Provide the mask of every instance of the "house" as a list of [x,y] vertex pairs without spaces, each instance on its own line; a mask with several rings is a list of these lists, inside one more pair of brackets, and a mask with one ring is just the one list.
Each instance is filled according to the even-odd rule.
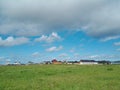
[[18,61],[17,61],[12,64],[14,65],[20,65],[22,64]]
[[110,61],[102,60],[103,61],[98,61],[98,64],[107,64],[107,65],[112,63]]
[[73,61],[67,61],[67,64],[73,64]]
[[80,64],[83,65],[89,65],[98,64],[98,62],[94,60],[80,60]]
[[60,61],[55,60],[57,59],[53,59],[52,62],[52,64],[62,64],[62,62]]
[[73,61],[73,64],[78,65],[80,62],[81,61]]
[[68,61],[67,64],[76,64],[76,65],[80,63],[79,61]]
[[27,65],[33,65],[34,63],[35,62],[29,61],[28,61]]

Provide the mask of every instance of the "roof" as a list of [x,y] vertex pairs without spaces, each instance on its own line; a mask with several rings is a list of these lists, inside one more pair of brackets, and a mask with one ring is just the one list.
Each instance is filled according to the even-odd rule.
[[55,59],[53,59],[52,62],[57,62],[57,60]]
[[80,60],[80,62],[97,62],[94,60]]

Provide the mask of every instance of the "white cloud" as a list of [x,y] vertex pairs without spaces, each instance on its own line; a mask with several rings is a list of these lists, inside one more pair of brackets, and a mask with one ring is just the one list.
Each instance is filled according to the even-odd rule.
[[62,54],[58,55],[57,60],[65,61],[69,59],[69,55],[66,53],[60,53]]
[[48,52],[54,52],[62,50],[64,48],[61,46],[58,47],[54,46],[52,47],[51,47],[45,50]]
[[71,48],[70,51],[71,53],[75,52],[75,48]]
[[35,52],[31,55],[34,57],[39,57],[41,54],[39,52]]
[[52,1],[46,0],[19,0],[21,1],[13,0],[0,0],[0,34],[10,35],[29,36],[36,36],[40,35],[44,33],[48,33],[55,32],[63,30],[81,30],[88,34],[89,35],[96,38],[104,38],[119,35],[120,33],[120,24],[119,26],[120,20],[120,11],[119,13],[120,7],[120,1],[118,0],[50,0]]
[[4,61],[5,59],[5,57],[0,57],[0,61]]
[[120,36],[109,36],[111,37],[107,37],[100,40],[101,41],[105,42],[111,40],[117,39],[120,38]]
[[120,46],[120,42],[115,42],[114,45],[116,46]]
[[78,53],[74,53],[74,57],[80,57],[80,54]]
[[25,44],[29,42],[29,39],[24,37],[21,37],[15,38],[11,36],[5,39],[2,39],[0,36],[0,46],[13,46],[18,45]]
[[104,55],[90,55],[82,56],[81,59],[87,59],[100,60],[116,60],[120,59],[120,55],[118,54],[107,55],[103,54]]
[[88,58],[93,59],[100,58],[100,56],[98,55],[90,55],[92,56],[88,56]]
[[63,58],[68,57],[68,54],[64,53],[63,53],[58,56],[60,57],[65,57]]
[[120,48],[118,48],[117,51],[120,51]]
[[35,39],[36,42],[44,42],[51,43],[62,39],[57,33],[53,32],[51,32],[53,33],[48,36],[44,35],[43,35],[40,37]]

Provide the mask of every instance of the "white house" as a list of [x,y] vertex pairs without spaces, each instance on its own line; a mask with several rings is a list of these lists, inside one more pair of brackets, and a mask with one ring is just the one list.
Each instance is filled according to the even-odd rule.
[[14,65],[18,65],[22,64],[18,61],[17,61],[12,64]]
[[80,60],[80,64],[83,65],[94,65],[99,63],[93,60]]

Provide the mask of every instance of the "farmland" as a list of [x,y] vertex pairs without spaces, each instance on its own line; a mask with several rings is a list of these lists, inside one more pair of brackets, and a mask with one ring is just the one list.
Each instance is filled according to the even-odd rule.
[[27,66],[0,66],[0,90],[120,90],[120,65],[29,65]]

